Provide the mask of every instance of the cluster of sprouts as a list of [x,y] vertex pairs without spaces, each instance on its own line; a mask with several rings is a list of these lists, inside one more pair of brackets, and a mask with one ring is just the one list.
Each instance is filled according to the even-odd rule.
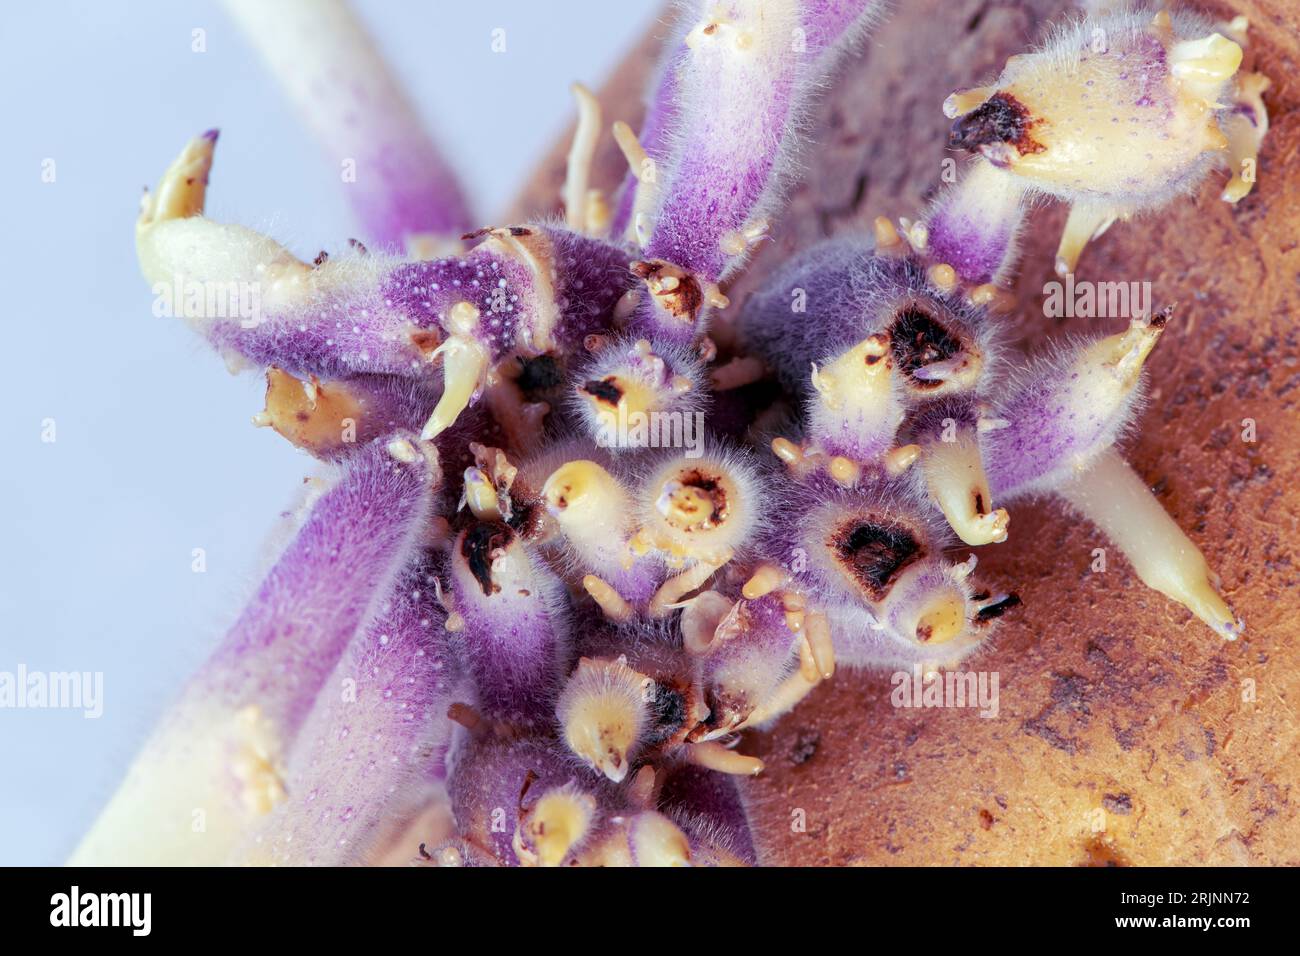
[[[1009,506],[1028,496],[1054,494],[1111,538],[1143,580],[1230,641],[1242,631],[1204,559],[1114,448],[1141,404],[1141,367],[1161,335],[1178,327],[1170,308],[1139,314],[1124,326],[1017,360],[1000,340],[1026,205],[1041,194],[1072,204],[1056,267],[1073,273],[1085,243],[1110,225],[1192,191],[1217,161],[1231,165],[1226,201],[1245,196],[1266,124],[1260,75],[1241,71],[1246,25],[1141,8],[1088,13],[1010,62],[992,83],[948,97],[952,146],[972,152],[965,175],[916,216],[805,248],[738,303],[725,293],[756,245],[780,228],[780,204],[802,149],[808,106],[874,23],[874,0],[682,0],[639,129],[612,124],[631,171],[616,196],[589,187],[589,167],[604,126],[597,101],[581,87],[562,218],[474,230],[455,183],[357,23],[338,2],[229,3],[331,150],[372,163],[353,189],[367,241],[305,262],[268,237],[202,215],[217,133],[193,139],[144,201],[135,237],[149,283],[257,284],[262,309],[254,321],[200,311],[186,318],[230,365],[266,374],[266,408],[255,418],[333,470],[296,517],[294,536],[214,656],[191,681],[76,854],[76,862],[349,864],[392,854],[444,865],[753,865],[763,848],[747,819],[742,781],[764,765],[734,749],[742,730],[771,724],[842,666],[880,670],[954,668],[983,645],[1018,597],[980,585],[971,548],[1016,538]],[[440,846],[416,840],[417,823],[438,800],[450,806],[454,834]]]

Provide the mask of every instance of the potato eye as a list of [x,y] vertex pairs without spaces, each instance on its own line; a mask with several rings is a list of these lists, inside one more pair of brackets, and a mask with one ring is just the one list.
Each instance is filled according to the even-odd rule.
[[855,521],[844,526],[832,537],[832,548],[850,577],[875,601],[880,601],[887,595],[894,581],[905,568],[924,557],[925,551],[913,533],[902,525]]
[[928,312],[916,306],[909,306],[899,311],[890,328],[892,351],[900,369],[920,384],[927,387],[937,387],[942,381],[937,379],[919,379],[913,374],[919,369],[952,359],[963,351],[963,345],[960,339],[952,334]]

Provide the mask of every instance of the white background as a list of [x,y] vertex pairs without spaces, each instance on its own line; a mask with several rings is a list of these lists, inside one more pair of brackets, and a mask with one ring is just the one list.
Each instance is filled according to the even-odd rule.
[[[97,721],[72,711],[0,709],[0,864],[58,864],[73,847],[184,677],[204,658],[256,583],[260,545],[313,463],[270,431],[252,428],[249,417],[261,407],[262,380],[254,374],[234,378],[181,323],[151,316],[151,295],[135,266],[132,232],[140,194],[193,134],[215,126],[222,130],[207,207],[211,216],[260,228],[308,259],[322,248],[337,249],[353,231],[338,174],[299,125],[242,36],[214,2],[48,2],[6,5],[0,41],[0,280],[3,284],[0,342],[0,670],[103,671],[105,712]],[[658,14],[656,0],[472,0],[431,2],[366,0],[358,8],[467,183],[479,219],[491,223],[571,115],[570,81],[599,82]],[[507,53],[491,52],[491,31],[506,28]],[[194,548],[206,549],[207,573],[190,571]],[[42,420],[53,418],[58,440],[41,443]],[[195,28],[206,30],[206,53],[190,50]],[[55,159],[56,182],[40,181],[45,159]]]

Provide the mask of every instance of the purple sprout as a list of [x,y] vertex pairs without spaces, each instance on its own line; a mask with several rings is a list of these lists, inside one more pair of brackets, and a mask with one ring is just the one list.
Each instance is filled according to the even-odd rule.
[[[1126,330],[1016,361],[1000,344],[1001,313],[1028,197],[1042,192],[1074,203],[1059,261],[1071,271],[1085,240],[1115,219],[1158,206],[1203,175],[1216,149],[1251,157],[1267,127],[1258,75],[1236,76],[1244,25],[1215,32],[1197,17],[1130,12],[1079,21],[1041,50],[1015,59],[994,85],[949,97],[953,145],[980,155],[916,220],[876,220],[873,236],[837,238],[799,252],[734,311],[735,353],[723,364],[705,331],[753,246],[777,226],[783,190],[795,179],[807,105],[869,28],[878,6],[869,0],[763,0],[682,3],[638,138],[624,122],[612,128],[631,170],[613,207],[587,181],[601,121],[597,100],[578,86],[579,121],[564,191],[566,224],[538,222],[473,231],[460,189],[362,30],[342,3],[238,3],[230,5],[330,152],[378,171],[351,193],[370,246],[304,263],[268,237],[202,216],[217,134],[191,141],[144,203],[136,230],[140,264],[149,282],[256,283],[262,308],[251,320],[187,309],[184,316],[226,361],[267,374],[266,409],[256,418],[336,471],[227,639],[187,687],[74,857],[79,863],[365,863],[433,803],[450,807],[455,834],[431,851],[406,847],[409,859],[448,865],[749,865],[762,861],[741,784],[764,765],[732,748],[742,730],[772,723],[843,665],[873,669],[954,667],[981,648],[1016,595],[991,593],[950,550],[1012,538],[1006,502],[1054,492],[1115,541],[1142,578],[1231,640],[1243,627],[1216,592],[1207,563],[1113,448],[1139,407],[1141,366],[1171,314],[1140,315]],[[1080,162],[1071,133],[1135,110],[1153,137],[1173,122],[1180,132],[1143,165],[1117,145],[1102,163]],[[764,378],[792,411],[779,427],[733,399],[734,389]],[[1056,93],[1092,70],[1108,84],[1087,107]],[[670,441],[628,439],[628,428],[655,422],[680,429]],[[1147,65],[1130,80],[1108,66],[1115,57]],[[1099,54],[1086,44],[1099,31],[1113,42]],[[683,425],[714,418],[695,441]],[[1224,198],[1245,195],[1236,176]]]

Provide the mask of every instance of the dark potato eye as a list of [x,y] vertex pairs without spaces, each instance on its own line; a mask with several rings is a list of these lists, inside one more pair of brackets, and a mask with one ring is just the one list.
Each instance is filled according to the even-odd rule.
[[546,391],[562,384],[564,380],[563,370],[553,356],[546,354],[534,357],[527,357],[521,360],[520,376],[514,382],[525,394]]
[[656,682],[653,689],[653,698],[651,702],[651,727],[647,735],[647,742],[658,743],[671,737],[681,729],[689,715],[689,707],[684,692],[679,688]]
[[1026,107],[1012,95],[1001,92],[996,94],[978,108],[955,121],[950,131],[949,147],[972,150],[982,145],[1005,143],[1015,146],[1020,155],[1041,152],[1046,148],[1031,138],[1030,130],[1036,123]]
[[859,521],[846,524],[832,539],[832,548],[841,561],[845,570],[863,589],[872,600],[881,601],[888,593],[893,582],[904,569],[924,556],[924,549],[912,532],[902,526]]
[[461,547],[461,553],[471,572],[485,595],[491,595],[500,589],[492,577],[492,557],[493,553],[508,546],[514,538],[514,534],[510,527],[502,522],[478,522],[466,532]]
[[[898,313],[890,329],[892,350],[899,367],[909,376],[919,368],[952,358],[960,353],[963,348],[961,341],[950,333],[930,314],[916,306],[909,306]],[[916,382],[930,388],[941,384],[936,381]]]
[[588,381],[581,386],[581,390],[611,408],[616,408],[623,396],[623,390],[619,387],[615,376],[609,376],[603,379]]

